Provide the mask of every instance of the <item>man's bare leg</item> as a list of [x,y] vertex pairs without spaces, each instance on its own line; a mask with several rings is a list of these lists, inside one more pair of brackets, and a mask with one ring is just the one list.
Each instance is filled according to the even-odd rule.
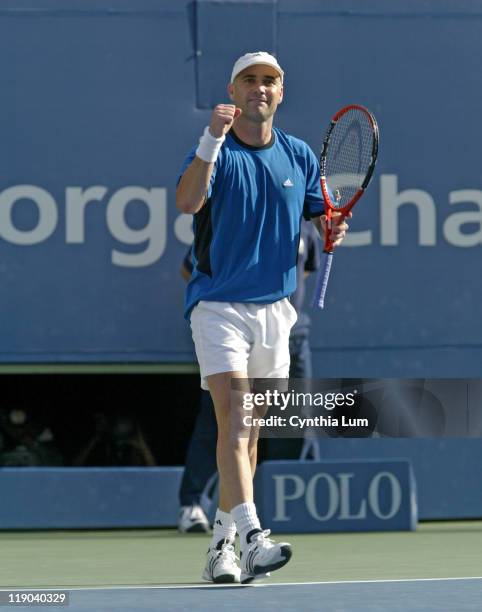
[[[245,548],[253,534],[262,531],[253,500],[253,477],[252,464],[256,459],[256,454],[252,447],[255,440],[250,438],[251,426],[244,424],[244,418],[247,414],[243,407],[243,393],[251,393],[246,372],[227,372],[206,377],[213,400],[218,426],[217,458],[220,487],[220,503],[219,508],[221,512],[230,512],[240,536],[241,551]],[[232,379],[244,379],[239,381],[238,390],[233,391],[231,387]]]
[[[243,372],[227,372],[208,376],[207,380],[215,408],[218,428],[217,458],[219,477],[219,508],[225,512],[230,512],[233,507],[246,502],[253,502],[252,461],[256,457],[250,444],[249,428],[241,429],[240,425],[241,407],[231,406],[231,379],[236,378],[246,378],[247,374]],[[249,392],[248,383],[245,392]]]
[[240,582],[247,583],[258,577],[262,577],[286,564],[291,556],[291,546],[286,543],[277,544],[266,537],[267,533],[262,531],[253,500],[253,476],[256,468],[258,428],[243,426],[244,411],[241,396],[243,392],[252,393],[246,379],[246,389],[240,392],[231,393],[231,383],[233,378],[246,378],[246,374],[241,372],[229,372],[206,377],[213,400],[218,424],[217,456],[220,488],[220,507],[217,513],[230,513],[240,537],[241,557],[241,569]]
[[236,435],[235,419],[233,415],[236,411],[231,409],[231,381],[233,377],[246,378],[246,374],[238,371],[209,376],[207,379],[215,409],[218,427],[217,459],[219,478],[219,504],[214,521],[212,539],[208,550],[203,579],[218,583],[228,583],[239,582],[241,572],[236,563],[234,548],[236,532],[236,523],[231,511],[233,504],[242,504],[244,499],[253,500],[251,468],[249,457],[249,428],[247,436]]

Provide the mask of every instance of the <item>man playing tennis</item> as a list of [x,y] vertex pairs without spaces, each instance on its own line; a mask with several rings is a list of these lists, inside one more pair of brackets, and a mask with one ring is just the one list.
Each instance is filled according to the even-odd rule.
[[[285,565],[292,556],[289,543],[275,543],[261,527],[253,500],[253,480],[257,455],[257,431],[241,432],[230,399],[232,378],[287,378],[289,370],[289,335],[297,316],[288,299],[296,288],[296,263],[302,213],[312,218],[319,232],[324,234],[323,201],[318,160],[307,144],[273,127],[273,117],[283,98],[283,71],[274,57],[264,52],[244,54],[234,65],[227,91],[232,103],[217,105],[198,145],[185,160],[176,193],[176,205],[182,212],[194,214],[193,274],[186,294],[186,317],[190,319],[203,388],[208,388],[213,399],[218,427],[217,460],[220,484],[220,497],[203,579],[215,582],[249,582]],[[331,232],[335,245],[341,243],[348,225],[334,221]],[[234,546],[236,530],[240,535],[241,569],[237,567]]]

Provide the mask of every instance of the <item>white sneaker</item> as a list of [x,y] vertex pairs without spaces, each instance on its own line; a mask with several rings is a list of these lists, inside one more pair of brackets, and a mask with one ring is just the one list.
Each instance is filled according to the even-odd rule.
[[197,533],[201,532],[205,533],[210,531],[210,527],[209,522],[201,506],[197,505],[190,506],[182,506],[180,510],[178,522],[178,530],[182,533]]
[[233,544],[226,540],[223,540],[219,543],[217,548],[211,548],[208,550],[206,564],[202,577],[203,580],[216,583],[239,583],[241,571],[236,563],[237,557],[236,557]]
[[264,577],[270,572],[281,568],[289,561],[292,555],[291,545],[287,543],[276,543],[267,537],[270,535],[270,530],[265,530],[254,534],[246,549],[242,551],[241,560],[241,575],[240,580],[242,584],[246,584],[256,579]]

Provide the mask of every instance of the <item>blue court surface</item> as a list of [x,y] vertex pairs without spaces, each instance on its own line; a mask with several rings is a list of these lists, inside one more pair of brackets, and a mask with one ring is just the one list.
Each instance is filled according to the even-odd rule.
[[[271,608],[288,612],[310,611],[331,612],[453,612],[480,611],[482,607],[482,577],[463,578],[333,582],[261,584],[245,586],[216,586],[210,585],[157,587],[83,588],[69,590],[70,601],[68,606],[62,608],[58,606],[22,606],[22,610],[44,610],[52,612],[64,609],[70,612],[85,611],[108,612],[121,611],[154,611],[197,610],[203,612],[211,612],[217,609],[233,611],[248,610],[264,611]],[[12,608],[16,606],[4,605],[0,607]]]

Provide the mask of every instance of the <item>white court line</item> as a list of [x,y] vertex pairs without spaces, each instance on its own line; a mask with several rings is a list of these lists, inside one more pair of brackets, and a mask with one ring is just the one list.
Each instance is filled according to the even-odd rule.
[[203,588],[207,589],[238,588],[254,587],[258,588],[265,587],[294,586],[327,585],[362,584],[407,583],[414,582],[434,582],[457,581],[471,581],[482,580],[482,576],[471,576],[469,577],[424,578],[389,579],[373,580],[351,580],[307,582],[265,583],[254,583],[243,585],[234,583],[228,584],[208,584],[166,585],[117,585],[97,587],[43,587],[39,588],[13,587],[9,589],[0,588],[0,592],[7,591],[13,591],[17,592],[24,591],[34,591],[38,592],[47,591],[93,591],[116,590],[146,590],[169,589],[196,589]]

